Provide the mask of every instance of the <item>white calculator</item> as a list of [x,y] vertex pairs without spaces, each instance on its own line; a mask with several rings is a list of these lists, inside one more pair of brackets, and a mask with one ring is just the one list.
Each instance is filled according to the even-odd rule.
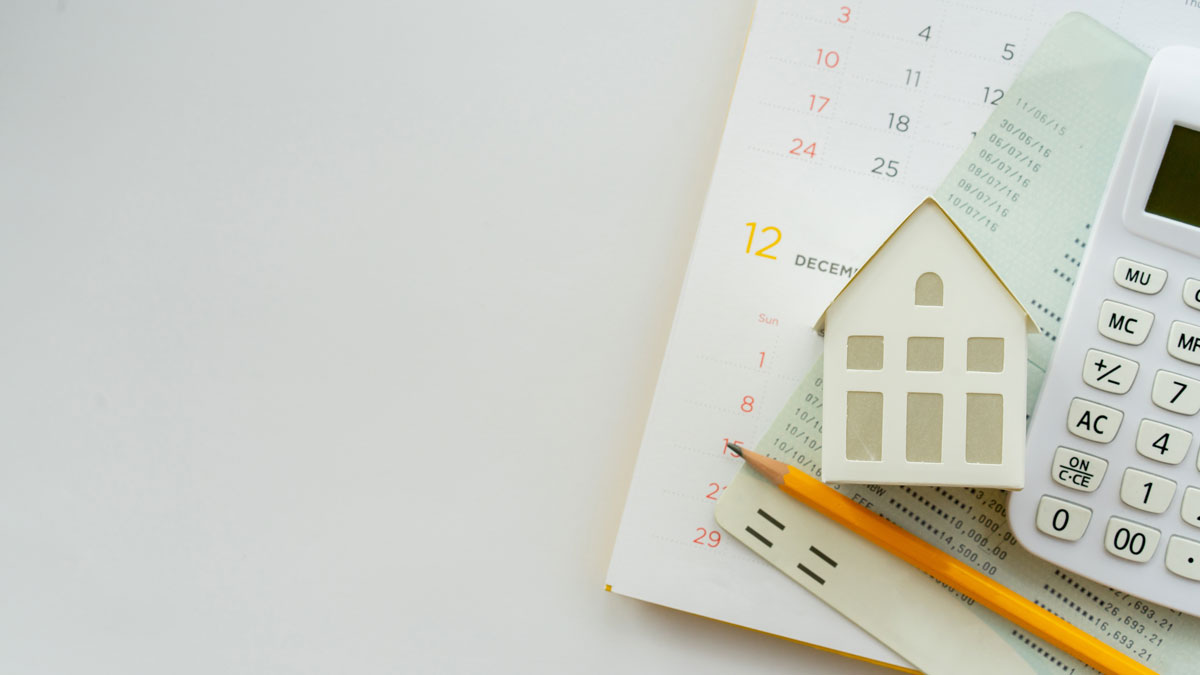
[[1200,300],[1200,50],[1174,47],[1161,51],[1152,62],[1102,200],[1043,389],[1028,430],[1026,488],[1010,497],[1009,520],[1025,548],[1058,566],[1104,584],[1188,614],[1200,615]]

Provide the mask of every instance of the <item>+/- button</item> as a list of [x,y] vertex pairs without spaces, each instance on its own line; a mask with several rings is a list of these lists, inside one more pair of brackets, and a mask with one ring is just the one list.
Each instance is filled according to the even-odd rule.
[[1114,394],[1123,394],[1129,391],[1138,372],[1139,366],[1138,362],[1096,349],[1089,349],[1085,357],[1083,372],[1083,379],[1085,383],[1094,388]]

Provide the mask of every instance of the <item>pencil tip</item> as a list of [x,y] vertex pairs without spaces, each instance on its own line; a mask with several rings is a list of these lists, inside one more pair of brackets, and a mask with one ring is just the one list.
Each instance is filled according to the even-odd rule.
[[742,448],[735,444],[731,442],[727,442],[727,447],[736,454],[740,457],[743,457]]

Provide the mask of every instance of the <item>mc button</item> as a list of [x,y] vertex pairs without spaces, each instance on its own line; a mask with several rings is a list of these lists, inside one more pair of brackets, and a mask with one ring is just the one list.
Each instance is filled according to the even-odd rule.
[[1140,345],[1145,341],[1150,331],[1154,318],[1152,313],[1124,304],[1109,300],[1105,300],[1102,304],[1098,324],[1098,329],[1101,334],[1113,340],[1130,345]]

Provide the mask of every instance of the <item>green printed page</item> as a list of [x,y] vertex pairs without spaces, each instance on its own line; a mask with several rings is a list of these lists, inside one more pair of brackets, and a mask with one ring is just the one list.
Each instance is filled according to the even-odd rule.
[[1135,47],[1085,15],[1074,13],[1066,15],[1051,31],[934,196],[979,249],[1039,325],[1040,333],[1029,341],[1028,411],[1032,411],[1046,370],[1105,185],[1150,60]]
[[[1041,334],[1029,336],[1029,406],[1035,402],[1107,177],[1150,59],[1146,55],[1086,16],[1071,13],[1052,30],[935,196],[975,243],[1038,322]],[[938,547],[992,575],[995,579],[1161,672],[1190,672],[1199,653],[1200,620],[1156,606],[1067,573],[1024,551],[1007,526],[1005,492],[998,490],[926,487],[844,485],[835,487]],[[818,360],[756,449],[820,476],[822,363]],[[1095,671],[974,603],[971,608],[1040,673],[1083,673]],[[761,481],[737,481],[748,490],[765,489]]]

